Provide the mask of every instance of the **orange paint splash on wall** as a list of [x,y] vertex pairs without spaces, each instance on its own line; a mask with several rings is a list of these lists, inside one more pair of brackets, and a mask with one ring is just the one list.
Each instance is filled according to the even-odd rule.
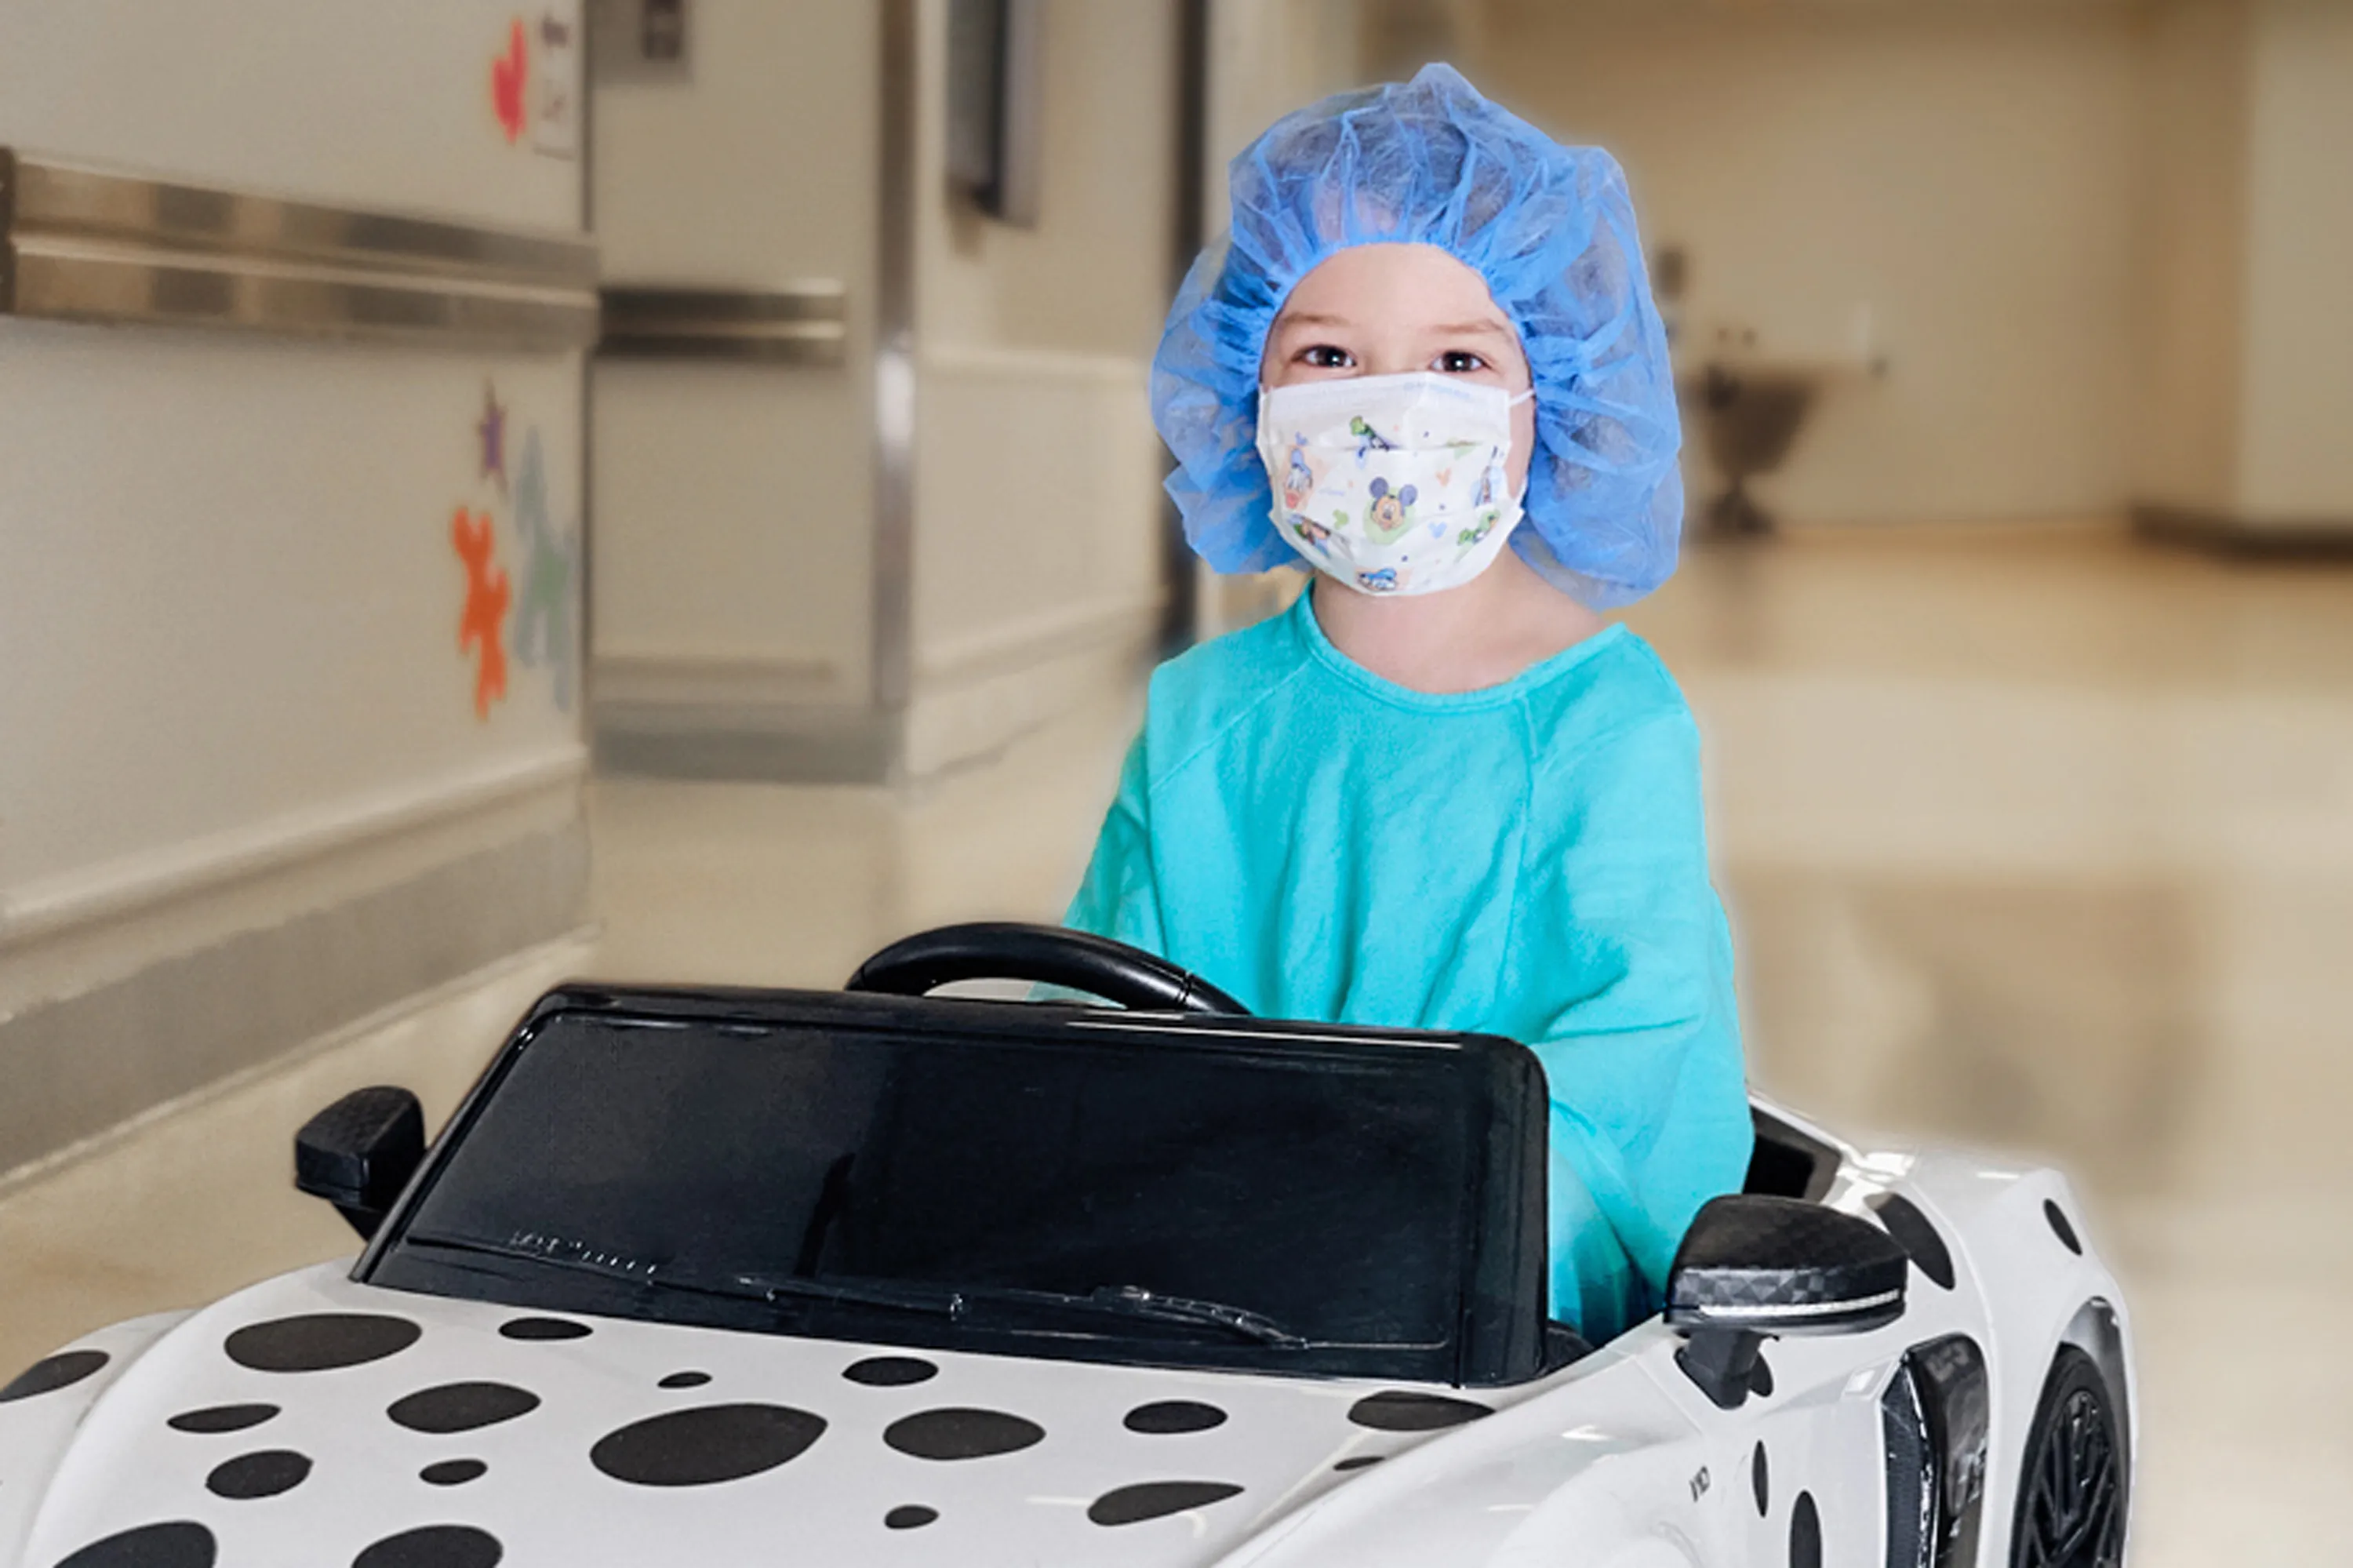
[[494,543],[490,514],[472,515],[461,505],[453,517],[451,540],[467,571],[467,592],[459,627],[459,645],[461,654],[472,648],[478,656],[474,699],[478,718],[487,719],[491,701],[504,698],[506,684],[506,662],[500,631],[510,602],[511,589],[506,572],[491,564]]

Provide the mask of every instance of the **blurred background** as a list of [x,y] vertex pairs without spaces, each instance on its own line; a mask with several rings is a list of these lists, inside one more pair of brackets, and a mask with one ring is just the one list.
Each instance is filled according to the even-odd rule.
[[1285,603],[1299,578],[1208,579],[1175,538],[1145,386],[1166,300],[1221,211],[1223,162],[1281,111],[1441,58],[1556,136],[1609,146],[1627,166],[1678,360],[1692,503],[1682,572],[1629,618],[1683,681],[1704,726],[1713,829],[1758,1086],[1839,1129],[2029,1152],[2065,1166],[2131,1293],[2145,1386],[2135,1562],[2353,1562],[2351,1373],[2316,1349],[2353,1326],[2353,1145],[2341,1129],[2353,1051],[2353,4],[2334,0],[0,0],[0,1362],[349,1247],[339,1219],[287,1186],[291,1129],[343,1087],[402,1081],[443,1115],[523,1004],[560,976],[833,985],[884,939],[952,917],[1058,916],[1102,816],[1151,660]]

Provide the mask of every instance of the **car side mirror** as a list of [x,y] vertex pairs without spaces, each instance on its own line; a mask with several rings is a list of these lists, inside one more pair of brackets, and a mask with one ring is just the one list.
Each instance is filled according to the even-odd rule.
[[1733,1193],[1704,1204],[1678,1248],[1668,1279],[1665,1321],[1689,1337],[1676,1357],[1685,1372],[1720,1408],[1736,1408],[1757,1386],[1760,1342],[1773,1336],[1868,1331],[1895,1320],[1904,1311],[1909,1257],[1893,1238],[1865,1220],[1818,1204],[1783,1197]]
[[424,1119],[417,1097],[405,1088],[379,1086],[353,1091],[311,1118],[297,1133],[295,1142],[295,1185],[300,1192],[329,1201],[364,1239],[372,1237],[390,1207],[422,1160],[425,1150]]

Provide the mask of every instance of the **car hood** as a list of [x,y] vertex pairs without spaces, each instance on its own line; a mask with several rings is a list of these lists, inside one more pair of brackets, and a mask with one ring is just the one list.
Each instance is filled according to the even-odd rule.
[[46,1568],[103,1541],[162,1568],[280,1563],[662,1562],[831,1563],[876,1558],[955,1564],[1207,1564],[1335,1489],[1370,1485],[1381,1461],[1447,1440],[1534,1389],[1470,1393],[923,1351],[527,1311],[362,1287],[333,1264],[279,1277],[147,1333],[87,1341],[108,1363],[92,1370],[87,1355],[0,1406],[0,1563]]

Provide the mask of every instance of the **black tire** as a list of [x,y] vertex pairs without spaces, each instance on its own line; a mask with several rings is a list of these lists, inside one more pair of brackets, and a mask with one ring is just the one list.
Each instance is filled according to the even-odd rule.
[[2088,1355],[2073,1346],[2062,1346],[2047,1377],[2025,1447],[2010,1553],[2010,1568],[2118,1568],[2122,1563],[2129,1492],[2129,1462],[2116,1401],[2099,1368]]

